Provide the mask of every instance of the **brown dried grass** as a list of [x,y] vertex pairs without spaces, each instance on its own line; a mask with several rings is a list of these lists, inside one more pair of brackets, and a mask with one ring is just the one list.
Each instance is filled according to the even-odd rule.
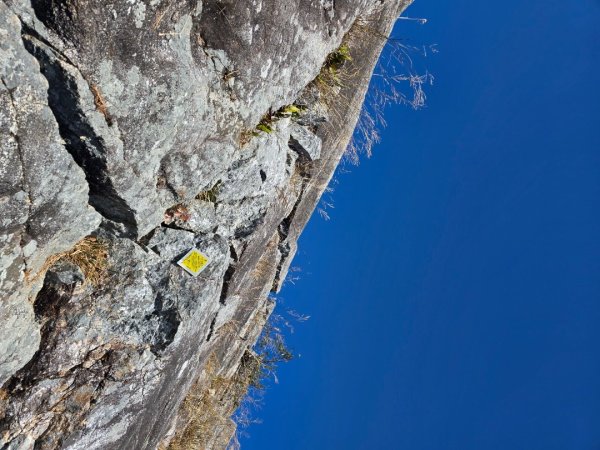
[[81,270],[85,278],[85,282],[97,287],[107,278],[108,258],[108,248],[106,244],[94,236],[87,236],[75,244],[73,248],[67,251],[50,256],[45,262],[40,270],[35,275],[27,277],[29,281],[35,281],[46,273],[48,269],[60,261],[68,261],[78,266]]
[[204,375],[193,385],[185,399],[182,408],[188,420],[187,426],[173,438],[169,445],[168,450],[179,450],[204,449],[213,437],[218,429],[227,426],[230,422],[230,416],[241,400],[245,396],[251,381],[242,368],[230,379],[217,374],[217,361],[212,354],[204,369]]

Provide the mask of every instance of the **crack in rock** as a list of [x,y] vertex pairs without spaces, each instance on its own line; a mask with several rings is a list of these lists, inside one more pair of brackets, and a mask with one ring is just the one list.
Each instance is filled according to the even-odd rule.
[[[24,34],[23,41],[28,52],[37,59],[40,65],[42,74],[48,82],[48,104],[54,115],[59,127],[59,132],[65,143],[65,147],[75,161],[84,171],[89,187],[89,204],[105,218],[124,225],[126,230],[126,234],[132,237],[136,236],[137,232],[133,210],[117,193],[107,173],[106,147],[102,138],[97,135],[87,119],[86,114],[79,105],[78,90],[74,75],[69,73],[65,63],[53,54],[54,50],[32,36]],[[77,69],[71,66],[72,71]]]

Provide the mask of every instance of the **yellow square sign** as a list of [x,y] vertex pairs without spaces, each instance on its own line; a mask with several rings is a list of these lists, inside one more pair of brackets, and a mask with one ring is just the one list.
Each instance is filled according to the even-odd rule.
[[194,276],[196,276],[204,270],[208,264],[209,260],[208,257],[196,249],[195,248],[191,250],[178,261],[178,265],[182,267],[185,271]]

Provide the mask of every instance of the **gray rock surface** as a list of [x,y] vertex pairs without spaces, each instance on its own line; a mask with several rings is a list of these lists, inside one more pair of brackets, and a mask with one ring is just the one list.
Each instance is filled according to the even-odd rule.
[[295,151],[303,158],[309,161],[314,161],[320,159],[321,153],[322,143],[321,139],[308,129],[300,124],[294,124],[290,133],[290,147]]
[[[275,306],[268,295],[281,289],[297,247],[296,241],[328,183],[350,139],[382,43],[380,39],[356,39],[350,30],[358,17],[385,34],[407,2],[398,0],[337,2],[277,0],[236,1],[96,0],[0,0],[0,345],[0,447],[8,449],[155,449],[177,439],[192,421],[182,405],[191,388],[210,389],[210,375],[233,380]],[[324,102],[314,82],[328,54],[344,40],[352,44],[354,84],[337,88],[340,97]],[[193,247],[209,257],[207,268],[197,277],[191,277],[175,263]],[[224,448],[236,427],[229,419],[205,439],[205,448]],[[89,235],[105,250],[107,261],[78,245]],[[303,108],[300,116],[277,114],[281,107],[295,103]],[[218,405],[227,417],[236,406],[235,397]],[[255,127],[270,116],[269,133]]]
[[56,121],[48,105],[48,84],[41,74],[37,60],[27,52],[21,36],[21,25],[17,16],[11,12],[5,4],[0,2],[0,278],[0,319],[3,331],[0,335],[0,386],[35,354],[39,344],[39,327],[35,321],[31,302],[41,285],[35,277],[48,257],[65,250],[97,227],[100,218],[88,204],[88,187],[82,170],[76,165],[63,144]]

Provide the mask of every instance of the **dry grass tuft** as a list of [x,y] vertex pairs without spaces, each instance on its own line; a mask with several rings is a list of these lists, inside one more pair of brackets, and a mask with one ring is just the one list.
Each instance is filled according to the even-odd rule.
[[372,83],[362,108],[359,112],[359,118],[354,135],[346,151],[346,156],[352,163],[357,164],[361,153],[370,156],[374,147],[380,140],[379,130],[385,127],[384,111],[391,104],[406,104],[415,109],[424,108],[426,97],[424,87],[433,83],[433,76],[426,71],[422,74],[416,70],[411,55],[417,53],[427,57],[427,52],[436,53],[435,47],[417,47],[409,45],[400,39],[391,38],[378,29],[378,24],[359,17],[355,22],[345,37],[341,46],[327,57],[319,74],[312,83],[318,89],[321,101],[327,108],[329,112],[338,122],[343,123],[352,104],[345,91],[356,83],[358,78],[360,61],[354,61],[353,52],[358,54],[368,45],[383,46],[383,51],[373,74]]
[[106,279],[108,264],[108,248],[106,244],[93,236],[87,236],[74,245],[72,249],[65,252],[53,255],[47,259],[41,269],[34,276],[29,278],[30,282],[44,275],[48,269],[60,261],[68,261],[78,266],[81,270],[85,278],[85,282],[97,287]]
[[218,389],[225,385],[225,379],[221,377],[215,377],[212,381],[208,389],[202,389],[201,385],[194,385],[185,400],[183,407],[189,418],[189,423],[183,432],[172,440],[169,446],[169,450],[180,450],[201,449],[206,448],[207,443],[214,434],[217,427],[226,425],[229,418],[222,413],[216,393]]
[[[360,17],[354,24],[348,35],[349,40],[356,43],[369,43],[383,46],[383,50],[373,74],[372,81],[363,106],[361,110],[355,133],[346,152],[346,157],[354,164],[358,163],[360,154],[364,154],[370,157],[374,146],[381,141],[379,131],[386,126],[384,114],[388,106],[395,104],[404,104],[416,109],[425,107],[426,97],[424,87],[433,83],[433,76],[428,72],[418,73],[411,55],[418,54],[426,58],[428,51],[427,47],[416,47],[408,44],[401,39],[392,38],[378,30],[376,24],[372,24]],[[435,47],[431,46],[429,52],[436,53]]]
[[[223,431],[232,427],[232,419],[238,427],[243,429],[258,421],[252,417],[252,413],[261,403],[261,398],[267,378],[276,380],[274,371],[279,363],[293,359],[293,353],[286,347],[282,332],[278,325],[281,318],[276,317],[267,323],[254,349],[246,348],[235,374],[228,378],[219,374],[220,363],[214,353],[210,355],[199,379],[191,388],[182,405],[182,415],[187,419],[187,424],[183,430],[175,435],[169,445],[168,450],[179,450],[202,449],[214,444],[214,439]],[[235,435],[227,448],[235,449],[238,443]],[[237,323],[232,323],[227,327],[237,332]]]
[[243,147],[250,143],[252,139],[255,135],[255,131],[247,128],[244,128],[240,133],[239,139],[239,143],[240,147]]
[[339,119],[344,118],[346,112],[344,106],[338,107],[338,105],[348,104],[349,100],[343,98],[342,89],[346,87],[351,86],[356,77],[358,71],[349,67],[353,59],[350,46],[348,41],[344,40],[340,47],[328,55],[318,75],[311,84],[317,88],[321,100],[331,113],[332,113]]
[[5,411],[8,405],[8,401],[10,396],[7,390],[0,388],[0,420],[2,420],[3,419],[5,415]]
[[265,247],[263,255],[259,260],[252,271],[252,275],[255,280],[270,278],[274,278],[276,270],[276,265],[272,258],[269,257],[272,253],[274,249],[278,244],[278,239],[273,237]]
[[228,321],[218,328],[216,332],[216,336],[236,334],[238,334],[241,328],[241,324],[237,320],[233,319]]
[[183,404],[183,410],[189,420],[185,429],[179,434],[175,436],[169,445],[168,450],[179,450],[204,449],[213,437],[219,428],[224,428],[231,424],[230,416],[238,406],[247,392],[249,387],[255,376],[243,359],[237,372],[232,378],[226,378],[217,374],[217,360],[211,355],[204,369],[204,376],[190,390]]

